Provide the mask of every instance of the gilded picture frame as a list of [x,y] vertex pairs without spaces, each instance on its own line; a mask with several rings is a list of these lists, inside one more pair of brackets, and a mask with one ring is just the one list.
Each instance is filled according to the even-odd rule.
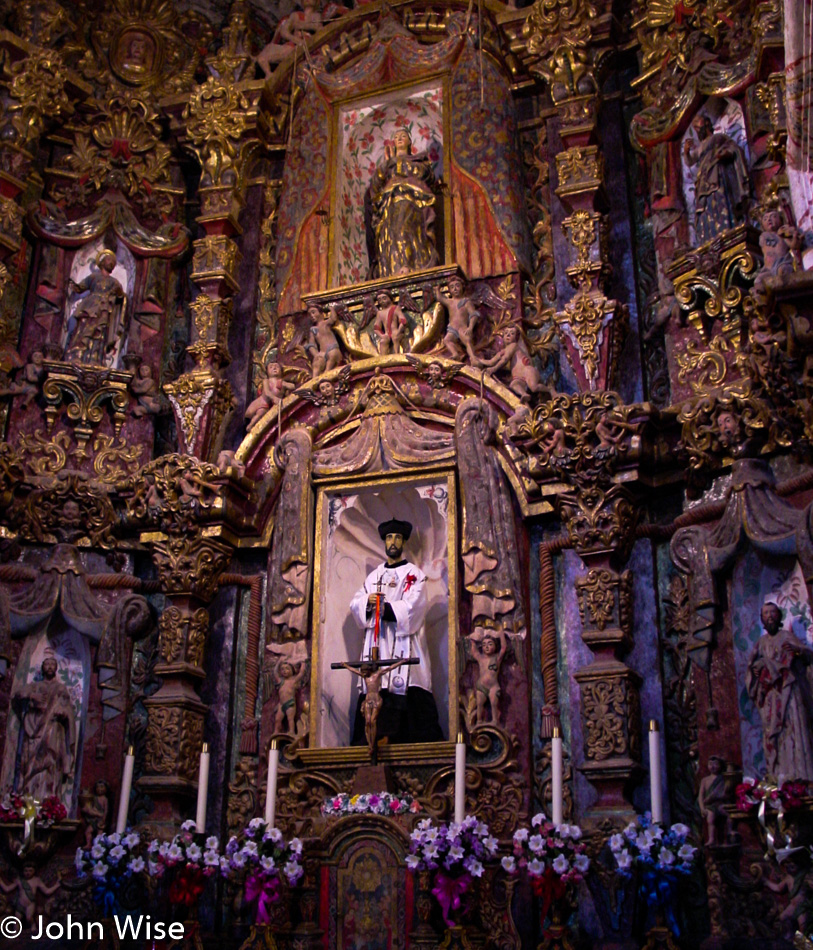
[[[391,475],[319,486],[316,495],[310,715],[310,750],[350,749],[354,708],[358,693],[358,678],[348,671],[329,669],[333,662],[357,662],[361,657],[364,632],[349,612],[350,599],[370,571],[384,560],[383,546],[376,525],[392,516],[411,521],[414,533],[404,547],[404,557],[418,565],[427,575],[427,602],[426,628],[430,651],[433,690],[444,737],[454,740],[458,727],[457,649],[458,601],[456,475],[449,467],[416,474]],[[414,753],[416,745],[435,752],[441,743],[421,743],[390,747],[392,755]]]

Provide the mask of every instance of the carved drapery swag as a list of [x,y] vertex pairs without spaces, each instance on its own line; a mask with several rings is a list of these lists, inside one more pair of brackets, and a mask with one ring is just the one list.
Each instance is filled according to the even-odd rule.
[[141,639],[151,627],[151,613],[144,596],[129,593],[119,597],[114,605],[102,601],[88,587],[78,552],[71,545],[56,545],[53,556],[46,561],[22,590],[13,592],[2,588],[0,616],[0,660],[8,663],[10,638],[21,638],[47,630],[53,616],[58,611],[65,623],[98,646],[95,665],[99,676],[105,719],[112,719],[126,708],[127,666],[128,653],[124,638]]
[[270,569],[270,610],[273,629],[272,640],[298,639],[307,635],[312,554],[313,503],[310,490],[312,459],[312,447],[310,436],[303,430],[293,430],[284,435],[275,450],[274,457],[276,465],[283,473],[274,527]]
[[400,400],[405,398],[388,377],[378,375],[372,378],[359,398],[359,404],[365,407],[359,426],[344,442],[316,451],[313,460],[314,475],[325,476],[418,467],[451,459],[455,455],[452,435],[421,425],[403,412]]
[[799,510],[775,495],[775,478],[765,461],[741,460],[734,463],[725,512],[717,523],[711,527],[693,526],[680,529],[671,541],[671,556],[674,563],[688,577],[690,650],[692,661],[705,670],[709,669],[714,641],[714,627],[719,603],[715,575],[729,567],[746,543],[768,554],[794,556],[799,560],[807,584],[813,580],[813,538],[811,534],[813,505]]
[[462,507],[461,548],[465,587],[472,597],[472,627],[476,624],[505,629],[508,633],[525,636],[525,618],[520,594],[521,582],[514,522],[510,496],[494,445],[497,423],[496,411],[484,401],[472,399],[463,402],[457,411],[455,427]]

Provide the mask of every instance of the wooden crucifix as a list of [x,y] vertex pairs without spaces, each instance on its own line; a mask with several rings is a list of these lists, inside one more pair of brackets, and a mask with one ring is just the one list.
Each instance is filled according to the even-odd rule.
[[420,659],[416,657],[405,657],[393,660],[381,660],[377,658],[353,663],[340,662],[331,664],[331,669],[345,669],[362,678],[366,687],[366,694],[362,705],[365,727],[365,734],[370,752],[372,766],[377,764],[377,720],[383,701],[381,694],[381,682],[383,675],[403,665],[414,665],[419,663]]

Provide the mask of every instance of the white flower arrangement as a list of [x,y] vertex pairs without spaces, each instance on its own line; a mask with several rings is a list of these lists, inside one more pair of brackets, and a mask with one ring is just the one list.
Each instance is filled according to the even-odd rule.
[[124,835],[99,833],[94,838],[90,849],[78,848],[75,857],[75,867],[80,877],[90,876],[97,880],[108,880],[114,877],[125,877],[144,871],[145,863],[141,853],[141,838],[135,831]]
[[219,861],[221,873],[228,878],[258,871],[267,876],[283,874],[290,885],[296,885],[303,875],[302,861],[303,845],[299,838],[293,838],[287,845],[282,834],[276,827],[270,829],[263,818],[253,818],[239,836],[233,836],[226,845],[225,854]]
[[491,834],[487,824],[478,820],[475,816],[467,816],[461,823],[435,824],[429,818],[419,822],[410,837],[410,852],[405,859],[409,870],[440,870],[451,876],[466,874],[476,877],[482,876],[484,868],[483,862],[495,858],[498,852],[498,842]]
[[589,870],[590,861],[584,844],[581,840],[582,832],[578,825],[563,823],[555,826],[541,811],[532,818],[531,828],[519,828],[513,835],[513,855],[502,858],[502,867],[509,873],[514,874],[524,870],[535,885],[545,879],[558,878],[563,885],[579,883]]

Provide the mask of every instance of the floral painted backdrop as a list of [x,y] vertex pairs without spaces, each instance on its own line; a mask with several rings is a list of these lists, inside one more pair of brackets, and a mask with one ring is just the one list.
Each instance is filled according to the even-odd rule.
[[[337,169],[336,191],[333,281],[334,286],[353,284],[367,280],[369,265],[364,224],[364,195],[377,165],[384,160],[385,146],[393,146],[395,131],[406,128],[410,133],[414,153],[427,152],[433,164],[435,175],[440,179],[443,173],[443,85],[437,84],[405,92],[401,91],[391,96],[345,107],[340,110],[338,131],[340,158]],[[438,249],[442,252],[443,236],[437,235]]]

